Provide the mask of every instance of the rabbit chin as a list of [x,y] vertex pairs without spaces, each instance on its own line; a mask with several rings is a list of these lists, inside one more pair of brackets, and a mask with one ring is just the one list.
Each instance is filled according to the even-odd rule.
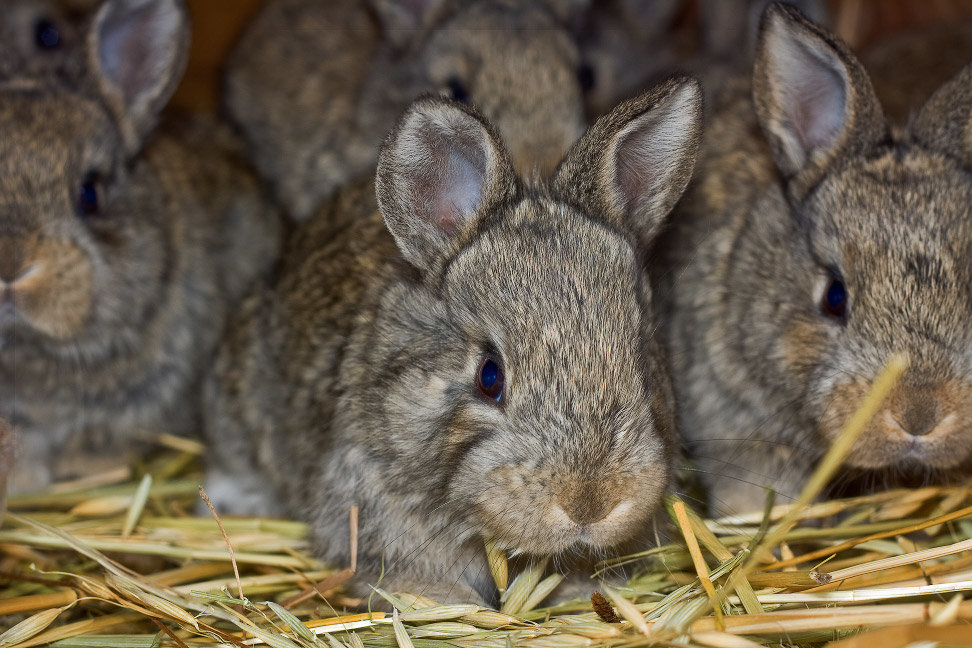
[[498,548],[508,551],[512,554],[551,555],[564,553],[587,552],[602,553],[628,541],[650,528],[650,513],[656,506],[645,506],[645,501],[630,499],[620,502],[603,518],[594,522],[582,523],[575,522],[559,504],[550,502],[516,516],[514,512],[507,512],[510,517],[517,516],[519,520],[504,520],[506,528],[493,528],[494,525],[484,524],[486,536],[493,538]]

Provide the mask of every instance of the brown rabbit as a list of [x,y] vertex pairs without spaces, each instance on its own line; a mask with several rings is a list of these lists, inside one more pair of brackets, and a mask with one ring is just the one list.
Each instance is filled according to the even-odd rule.
[[91,472],[97,456],[116,459],[142,428],[187,433],[197,426],[199,379],[219,340],[229,308],[274,260],[279,230],[278,215],[268,206],[257,181],[234,150],[234,140],[216,123],[200,125],[182,119],[152,135],[153,125],[182,73],[188,42],[187,15],[179,0],[107,0],[92,21],[85,41],[90,75],[80,91],[49,77],[0,82],[0,182],[4,186],[0,206],[0,414],[12,423],[17,455],[11,486],[18,491],[41,487],[74,465]]
[[864,488],[969,475],[972,446],[972,263],[972,66],[935,91],[904,131],[892,133],[864,69],[843,43],[787,5],[774,4],[765,12],[759,38],[750,99],[743,84],[726,93],[716,105],[694,181],[659,249],[671,252],[659,268],[660,296],[670,302],[666,328],[673,363],[680,427],[710,489],[712,511],[756,509],[763,500],[762,486],[771,486],[784,496],[795,496],[891,355],[903,351],[911,357],[911,367],[849,455],[841,482],[860,476]]
[[609,551],[646,538],[651,518],[668,483],[674,441],[668,371],[654,332],[656,323],[643,263],[646,248],[689,180],[700,133],[701,93],[697,82],[680,77],[622,105],[600,120],[569,150],[549,183],[531,187],[520,182],[499,133],[474,109],[441,97],[423,97],[406,110],[382,147],[375,181],[349,185],[292,236],[278,282],[249,298],[220,355],[208,388],[207,429],[214,455],[207,480],[209,493],[224,509],[237,512],[287,510],[309,522],[323,557],[338,564],[348,560],[347,508],[360,506],[358,585],[377,582],[383,553],[387,587],[421,592],[454,600],[493,601],[496,593],[485,562],[484,536],[515,554],[565,554]]
[[526,0],[327,0],[269,0],[245,33],[230,58],[225,83],[228,112],[244,133],[259,171],[275,186],[278,196],[290,214],[300,221],[310,215],[321,200],[350,179],[373,172],[379,145],[402,109],[421,93],[439,91],[458,100],[474,103],[495,123],[510,147],[517,166],[526,173],[549,172],[584,129],[584,114],[577,71],[580,65],[578,50],[560,18],[585,2]]

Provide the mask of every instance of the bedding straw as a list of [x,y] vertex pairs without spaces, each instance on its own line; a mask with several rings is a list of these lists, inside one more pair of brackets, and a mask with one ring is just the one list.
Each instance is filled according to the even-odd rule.
[[[972,567],[972,489],[965,485],[892,491],[845,499],[815,501],[833,470],[907,363],[896,357],[878,380],[842,438],[794,506],[773,506],[772,496],[763,511],[706,521],[677,497],[668,503],[675,522],[668,543],[605,562],[600,568],[627,565],[627,581],[590,582],[594,602],[577,600],[552,608],[544,601],[563,579],[546,559],[512,561],[492,542],[483,547],[503,602],[499,612],[463,601],[435,601],[415,594],[375,592],[394,612],[357,613],[367,604],[342,589],[358,566],[325,566],[313,557],[305,525],[293,521],[237,518],[199,519],[187,516],[194,507],[201,447],[169,438],[147,464],[151,473],[131,466],[97,482],[69,483],[29,497],[13,497],[0,534],[0,648],[52,645],[58,648],[205,648],[218,646],[292,648],[629,648],[678,645],[736,648],[760,646],[905,646],[927,641],[959,645],[972,643],[972,638]],[[357,550],[357,520],[352,513],[352,552]],[[226,547],[232,546],[238,576]]]

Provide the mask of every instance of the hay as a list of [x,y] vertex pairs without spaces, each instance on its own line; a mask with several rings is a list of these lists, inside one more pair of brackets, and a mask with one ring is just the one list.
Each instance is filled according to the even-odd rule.
[[[773,506],[771,497],[763,512],[705,521],[676,497],[666,502],[681,539],[600,565],[605,570],[624,563],[635,576],[626,583],[601,588],[601,595],[548,608],[538,607],[562,579],[539,563],[513,575],[501,551],[487,547],[492,572],[503,593],[500,611],[375,590],[394,607],[394,615],[345,613],[367,605],[340,590],[355,566],[325,566],[309,554],[304,524],[281,520],[222,518],[192,518],[198,497],[200,447],[182,445],[158,453],[150,464],[104,474],[99,482],[61,485],[37,496],[13,497],[0,534],[0,647],[141,647],[270,646],[274,648],[551,648],[668,646],[677,645],[740,648],[759,646],[903,646],[921,642],[972,646],[972,603],[962,599],[972,588],[972,493],[967,486],[893,491],[862,497],[814,503],[814,489],[840,461],[831,457],[794,506]],[[232,542],[237,575],[222,533]],[[881,382],[869,406],[880,402]]]

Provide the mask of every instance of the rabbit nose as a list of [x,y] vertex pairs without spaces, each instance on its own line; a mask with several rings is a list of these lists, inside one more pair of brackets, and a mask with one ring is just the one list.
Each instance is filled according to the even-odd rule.
[[12,240],[8,237],[2,237],[0,241],[0,284],[11,286],[16,283],[25,280],[40,271],[42,263],[38,262],[29,263],[25,262],[22,247],[16,240]]
[[931,394],[920,394],[911,399],[900,414],[894,417],[908,434],[917,437],[926,435],[934,430],[942,419],[942,406]]
[[587,483],[568,488],[560,494],[558,503],[570,519],[577,524],[591,524],[607,517],[616,507],[621,499],[613,493],[603,491],[603,485],[598,483]]

